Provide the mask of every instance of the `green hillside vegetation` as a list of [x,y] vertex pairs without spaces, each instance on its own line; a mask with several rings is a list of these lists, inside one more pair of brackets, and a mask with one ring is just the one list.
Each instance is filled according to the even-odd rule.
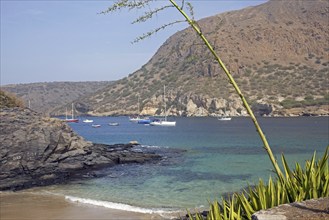
[[305,97],[305,99],[301,101],[297,101],[293,99],[286,99],[280,103],[284,108],[293,108],[307,106],[324,105],[328,104],[329,102],[329,94],[327,94],[322,98],[315,99],[313,96],[310,95]]

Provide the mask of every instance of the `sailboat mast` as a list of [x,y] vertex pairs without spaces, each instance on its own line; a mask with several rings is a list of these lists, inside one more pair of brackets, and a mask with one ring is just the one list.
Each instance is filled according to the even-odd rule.
[[227,104],[225,99],[224,104],[224,115],[226,115],[226,104]]
[[166,112],[167,112],[166,108],[166,104],[165,93],[165,84],[164,87],[164,97],[163,95],[164,99],[163,97],[164,101],[164,105],[165,113],[164,111],[165,117],[165,121],[167,121],[167,116]]
[[138,93],[138,115],[140,115],[140,95]]
[[72,116],[72,119],[74,119],[74,104],[72,102],[72,108],[71,112]]

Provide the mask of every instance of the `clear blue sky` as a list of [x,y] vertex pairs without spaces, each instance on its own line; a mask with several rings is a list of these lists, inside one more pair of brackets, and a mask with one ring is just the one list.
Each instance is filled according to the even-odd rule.
[[[97,13],[107,9],[115,1],[108,1],[42,0],[31,1],[25,0],[1,0],[1,85],[37,82],[68,81],[105,81],[121,79],[137,70],[151,58],[167,38],[179,30],[186,28],[187,24],[176,25],[160,32],[150,38],[136,44],[130,44],[136,37],[165,23],[181,18],[177,11],[173,9],[161,13],[150,21],[142,24],[132,24],[130,23],[142,13],[135,11],[120,11],[115,13],[103,15]],[[229,1],[219,0],[193,0],[195,18],[199,19],[227,11],[239,9],[263,3],[267,0],[233,0]],[[167,0],[159,0],[157,4],[165,4]]]

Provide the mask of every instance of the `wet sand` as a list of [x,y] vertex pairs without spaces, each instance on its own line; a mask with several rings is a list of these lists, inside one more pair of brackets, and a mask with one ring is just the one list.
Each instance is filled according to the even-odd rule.
[[64,197],[53,195],[44,195],[27,192],[0,192],[0,219],[3,220],[71,220],[103,220],[107,219],[114,220],[153,220],[162,219],[159,215],[155,215],[138,213],[106,208],[84,204],[66,201]]

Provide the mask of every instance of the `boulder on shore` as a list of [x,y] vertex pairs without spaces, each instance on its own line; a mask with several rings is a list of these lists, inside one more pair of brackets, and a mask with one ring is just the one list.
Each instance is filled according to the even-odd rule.
[[80,136],[74,133],[70,126],[58,119],[46,117],[27,108],[2,108],[0,112],[1,121],[0,122],[0,190],[16,190],[38,186],[58,183],[85,176],[92,176],[95,174],[91,171],[121,163],[141,163],[160,158],[160,156],[153,154],[148,154],[133,151],[135,143],[111,145],[95,144],[85,140]]

